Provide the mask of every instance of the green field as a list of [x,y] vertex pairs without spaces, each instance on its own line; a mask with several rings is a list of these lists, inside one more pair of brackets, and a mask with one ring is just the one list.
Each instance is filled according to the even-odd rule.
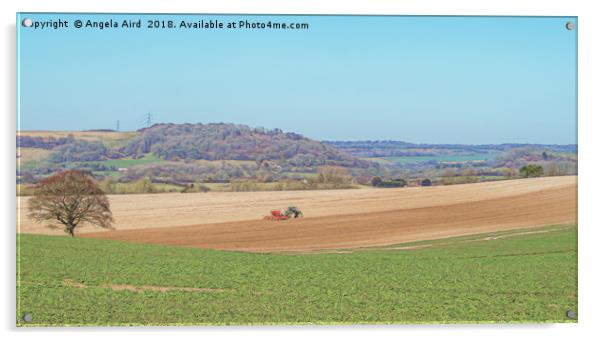
[[132,166],[148,164],[164,162],[164,161],[152,153],[148,153],[143,157],[135,159],[130,158],[120,159],[112,159],[101,161],[79,162],[77,164],[85,165],[89,165],[94,164],[103,165],[108,167],[125,168]]
[[[149,153],[140,158],[134,159],[130,158],[118,159],[112,159],[97,161],[73,162],[79,167],[83,167],[95,165],[102,165],[107,167],[124,168],[128,168],[134,166],[150,164],[162,163],[166,162],[155,155],[151,153]],[[32,148],[21,148],[21,159],[20,170],[25,171],[32,171],[36,169],[53,165],[47,161],[48,157],[52,152],[48,150]],[[105,176],[118,177],[120,173],[116,171],[96,171],[94,172]]]
[[[577,228],[573,226],[552,226],[544,228],[449,239],[337,253],[305,254],[255,254],[127,243],[79,238],[19,234],[17,324],[22,325],[245,324],[284,324],[472,322],[576,322],[565,317],[567,309],[577,311]],[[141,286],[202,288],[202,291],[155,291]],[[139,290],[115,290],[110,285],[129,285]],[[29,312],[34,320],[30,323],[22,322],[19,317]]]

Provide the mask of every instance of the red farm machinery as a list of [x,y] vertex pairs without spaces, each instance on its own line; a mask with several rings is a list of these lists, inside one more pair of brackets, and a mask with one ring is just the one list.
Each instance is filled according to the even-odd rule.
[[276,221],[287,220],[293,218],[301,218],[303,217],[303,213],[297,208],[293,206],[287,208],[287,210],[283,211],[279,210],[273,210],[271,211],[271,215],[267,216],[264,217],[264,220]]

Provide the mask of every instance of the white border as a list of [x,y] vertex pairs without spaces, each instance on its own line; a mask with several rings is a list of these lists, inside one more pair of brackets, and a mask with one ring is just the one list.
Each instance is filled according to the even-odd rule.
[[[396,339],[402,336],[455,339],[496,339],[544,337],[548,339],[589,338],[600,333],[600,290],[602,286],[599,260],[602,225],[597,213],[601,204],[599,199],[601,162],[600,147],[602,147],[600,117],[602,110],[600,103],[602,54],[599,41],[602,30],[602,12],[596,10],[596,2],[544,0],[453,0],[361,1],[353,0],[261,1],[237,0],[207,1],[175,0],[169,1],[147,0],[90,0],[77,2],[66,0],[5,0],[0,2],[2,26],[1,64],[3,77],[1,102],[4,109],[1,138],[3,162],[0,189],[2,193],[0,208],[4,220],[2,250],[4,274],[1,281],[3,307],[0,312],[3,335],[66,340],[82,338],[99,339],[115,335],[108,332],[144,332],[143,336],[152,339],[163,337],[174,331],[178,337],[211,337],[220,338],[238,336],[254,339],[275,339],[285,337],[292,339],[343,337],[347,339],[358,339],[373,336]],[[579,48],[579,324],[542,325],[442,325],[282,327],[196,327],[93,329],[51,329],[39,330],[15,328],[15,126],[15,14],[19,12],[136,12],[159,13],[232,13],[347,14],[481,15],[533,15],[578,16]]]

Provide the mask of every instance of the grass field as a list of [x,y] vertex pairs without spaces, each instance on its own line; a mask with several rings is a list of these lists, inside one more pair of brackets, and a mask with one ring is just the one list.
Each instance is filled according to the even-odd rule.
[[126,168],[132,166],[148,164],[159,163],[164,161],[152,153],[148,153],[143,157],[135,159],[128,158],[126,159],[113,159],[101,161],[79,162],[79,164],[94,164],[103,165],[109,167],[113,166],[117,168]]
[[[17,265],[18,285],[17,324],[22,325],[229,324],[386,323],[467,322],[575,322],[565,316],[567,310],[577,311],[577,226],[565,225],[533,229],[422,242],[377,248],[357,249],[333,253],[261,254],[221,251],[55,236],[19,234]],[[25,313],[32,314],[33,322],[24,324],[19,318]]]

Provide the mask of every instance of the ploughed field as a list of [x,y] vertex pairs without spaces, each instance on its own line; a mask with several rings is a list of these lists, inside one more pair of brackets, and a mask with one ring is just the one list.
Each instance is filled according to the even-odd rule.
[[[88,227],[79,230],[80,236],[104,239],[218,249],[257,252],[296,252],[380,246],[399,243],[557,224],[575,224],[577,215],[577,178],[573,175],[446,186],[388,189],[264,192],[218,192],[182,194],[120,195],[110,196],[111,207],[115,218],[115,231],[104,231]],[[62,229],[50,229],[29,219],[27,213],[28,198],[20,197],[18,207],[18,231],[22,233],[63,235]],[[274,222],[261,219],[273,209],[284,209],[292,204],[301,209],[306,217],[302,219]]]

